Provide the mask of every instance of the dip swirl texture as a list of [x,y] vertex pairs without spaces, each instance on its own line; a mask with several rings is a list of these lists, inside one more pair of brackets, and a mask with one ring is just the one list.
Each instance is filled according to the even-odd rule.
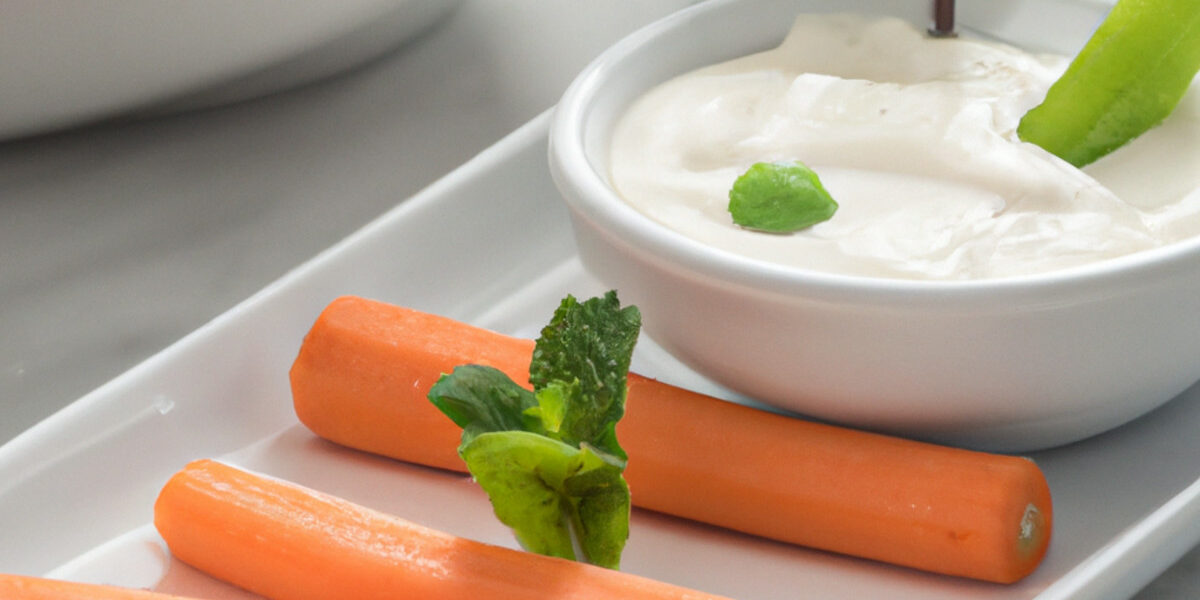
[[[676,231],[710,245],[753,258],[813,270],[860,276],[914,279],[986,279],[1044,272],[1082,265],[1171,243],[1200,233],[1200,96],[1195,85],[1166,123],[1081,171],[1038,147],[1018,140],[1015,131],[1022,114],[1038,103],[1069,62],[1065,57],[1033,55],[1004,45],[961,39],[931,39],[903,20],[852,15],[804,15],[779,48],[701,69],[662,84],[637,101],[620,121],[613,135],[610,162],[612,185],[635,208]],[[782,235],[748,231],[735,226],[726,208],[731,183],[753,163],[798,160],[813,168],[841,207],[832,219],[797,233]]]

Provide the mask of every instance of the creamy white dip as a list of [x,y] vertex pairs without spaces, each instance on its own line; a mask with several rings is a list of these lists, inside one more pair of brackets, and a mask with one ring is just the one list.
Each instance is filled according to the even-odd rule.
[[[1068,58],[1032,55],[1009,46],[962,39],[932,39],[905,21],[849,15],[801,16],[780,48],[695,71],[658,86],[636,102],[617,124],[611,146],[611,179],[618,192],[637,209],[669,227],[712,246],[767,261],[841,274],[918,279],[983,279],[1042,272],[1084,264],[1160,246],[1200,233],[1200,92],[1195,84],[1167,122],[1081,171],[1015,136],[1018,121],[1065,69]],[[752,163],[799,160],[814,170],[841,207],[832,219],[791,235],[768,234],[736,227],[727,210],[729,188]]]

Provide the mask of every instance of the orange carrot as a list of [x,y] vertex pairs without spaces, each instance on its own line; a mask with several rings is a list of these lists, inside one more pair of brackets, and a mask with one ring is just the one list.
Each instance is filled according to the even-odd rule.
[[[729,403],[630,373],[626,415],[618,425],[618,435],[630,458],[625,475],[636,506],[787,542],[942,573],[998,582],[1015,582],[1034,570],[1045,554],[1053,525],[1049,488],[1039,468],[1031,460],[946,447],[799,420]],[[290,373],[295,409],[300,420],[316,434],[340,444],[397,459],[457,471],[466,471],[456,452],[461,431],[429,402],[425,394],[440,375],[463,363],[491,364],[518,382],[527,381],[533,342],[497,334],[446,318],[360,298],[343,297],[328,305],[307,335]]]
[[719,597],[600,567],[467,540],[417,525],[298,485],[254,474],[209,459],[193,462],[171,478],[161,492],[155,506],[155,524],[173,556],[217,578],[276,600],[391,600],[397,598],[423,598],[485,600],[551,598],[564,600],[603,599],[657,600],[674,599],[715,600]]
[[143,590],[103,585],[81,583],[27,576],[0,574],[0,599],[7,600],[185,600],[181,597]]

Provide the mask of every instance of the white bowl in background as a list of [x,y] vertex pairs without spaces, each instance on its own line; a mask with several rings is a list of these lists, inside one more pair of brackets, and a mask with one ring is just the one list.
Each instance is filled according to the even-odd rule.
[[456,6],[461,0],[110,0],[95,2],[75,2],[59,0],[8,0],[0,12],[0,139],[24,136],[167,104],[173,109],[215,105],[253,97],[322,78],[379,55],[430,26]]
[[[892,280],[824,274],[760,262],[708,247],[656,223],[624,202],[609,185],[606,153],[612,128],[626,106],[652,86],[698,67],[773,47],[783,38],[798,12],[857,12],[898,15],[923,27],[929,24],[929,0],[722,0],[691,7],[641,30],[611,47],[580,74],[559,103],[550,134],[550,169],[569,207],[581,258],[589,270],[643,311],[645,331],[684,363],[732,390],[790,411],[824,420],[983,449],[1023,451],[1069,443],[1118,426],[1168,401],[1200,379],[1200,239],[1072,270],[1008,279],[945,282]],[[1073,54],[1104,13],[1101,4],[1065,0],[959,0],[959,14],[965,25],[986,25],[989,32],[1015,32],[1021,44]]]

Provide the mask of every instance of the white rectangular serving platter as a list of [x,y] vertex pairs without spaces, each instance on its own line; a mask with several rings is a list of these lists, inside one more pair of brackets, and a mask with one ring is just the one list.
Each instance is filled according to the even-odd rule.
[[[179,342],[0,447],[0,571],[151,588],[203,598],[255,598],[173,561],[151,526],[153,501],[164,480],[190,460],[209,456],[301,483],[454,534],[515,548],[511,535],[493,519],[486,499],[468,478],[351,451],[318,439],[297,422],[291,408],[287,372],[304,335],[321,309],[337,295],[356,294],[444,314],[506,333],[533,337],[563,295],[589,296],[604,290],[578,263],[566,214],[546,168],[546,113],[429,188]],[[1033,455],[1048,476],[1055,503],[1055,531],[1049,554],[1040,569],[1018,584],[1003,586],[941,576],[800,548],[636,509],[624,570],[739,599],[852,598],[1122,598],[1133,594],[1200,540],[1200,391],[1199,386],[1132,424],[1083,442]],[[678,363],[648,339],[640,340],[633,368],[640,373],[736,400]]]

